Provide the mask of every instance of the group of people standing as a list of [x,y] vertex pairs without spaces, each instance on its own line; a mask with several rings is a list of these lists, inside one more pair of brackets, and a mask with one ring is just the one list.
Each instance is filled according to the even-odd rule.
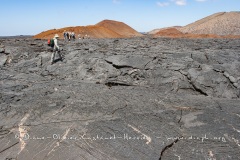
[[68,32],[65,30],[63,34],[65,40],[72,41],[70,40],[75,40],[76,39],[75,34],[74,32]]

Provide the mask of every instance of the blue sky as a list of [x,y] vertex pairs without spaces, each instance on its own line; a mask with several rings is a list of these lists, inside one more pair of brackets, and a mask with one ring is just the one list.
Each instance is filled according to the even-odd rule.
[[157,28],[159,28],[177,25],[186,25],[211,14],[218,12],[240,11],[240,0],[0,0],[1,9],[0,10],[0,36],[23,35],[33,35],[49,29],[66,27],[71,26],[78,26],[93,25],[105,19],[115,20],[123,22],[140,32],[147,32]]

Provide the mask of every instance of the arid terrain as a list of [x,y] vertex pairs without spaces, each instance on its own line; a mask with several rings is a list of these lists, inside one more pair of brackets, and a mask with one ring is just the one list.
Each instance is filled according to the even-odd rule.
[[149,34],[153,35],[155,37],[161,37],[182,38],[240,38],[240,12],[221,12],[206,17],[190,24],[182,27],[179,26],[156,29],[149,32]]
[[[201,19],[185,26],[179,26],[167,27],[153,30],[147,33],[154,37],[160,37],[183,38],[219,38],[236,39],[240,38],[240,12],[219,12]],[[125,23],[111,20],[104,20],[94,25],[86,26],[68,27],[64,28],[45,31],[34,36],[34,38],[41,39],[48,39],[53,38],[54,34],[59,34],[60,38],[63,39],[63,35],[64,31],[75,32],[77,39],[79,34],[81,38],[86,35],[92,38],[124,38],[139,37],[144,36],[126,24]]]
[[178,30],[180,29],[172,28],[167,28],[169,29],[165,29],[158,31],[155,35],[154,33],[153,37],[163,37],[180,38],[207,38],[224,39],[239,39],[240,37],[240,35],[229,35],[223,36],[212,34],[196,34],[186,33],[182,33],[182,32]]
[[178,30],[178,28],[181,28],[181,26],[171,26],[173,27],[168,27],[157,29],[151,30],[153,31],[148,32],[148,34],[153,35],[159,32],[160,31],[169,29],[173,29],[174,28]]
[[129,26],[121,22],[110,20],[104,20],[94,25],[85,26],[69,27],[58,29],[49,30],[38,34],[34,36],[34,38],[41,39],[45,39],[54,38],[52,37],[56,34],[59,34],[60,38],[63,39],[63,34],[65,31],[70,32],[75,32],[76,38],[80,38],[78,36],[79,34],[81,39],[83,37],[86,35],[90,37],[91,38],[127,38],[131,37],[142,36],[142,35],[133,29]]
[[195,22],[181,28],[179,30],[184,33],[201,34],[206,34],[225,35],[240,35],[240,12],[221,12],[214,14],[199,20]]
[[59,61],[50,66],[51,52],[47,45],[46,40],[32,39],[0,39],[0,145],[0,160],[7,160],[107,160],[173,160],[177,159],[192,160],[235,160],[240,159],[240,59],[240,39],[183,39],[140,37],[133,38],[107,39],[87,39],[70,42],[59,41],[61,52],[65,57],[63,61]]
[[[128,25],[118,21],[104,20],[94,25],[70,27],[45,31],[32,37],[25,36],[17,37],[0,37],[0,160],[176,160],[240,160],[240,35],[239,12],[220,12],[185,26],[177,26],[153,30],[150,35],[142,35]],[[54,34],[59,34],[60,38],[59,42],[61,53],[64,59],[53,64],[49,61],[53,50],[47,45],[47,39],[53,38]],[[63,41],[63,34],[65,30],[76,34],[77,38],[75,41]],[[78,35],[84,36],[89,35],[84,39],[78,39]]]

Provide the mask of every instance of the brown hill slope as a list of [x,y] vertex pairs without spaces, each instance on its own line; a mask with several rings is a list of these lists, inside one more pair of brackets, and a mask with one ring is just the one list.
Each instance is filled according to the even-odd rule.
[[178,30],[179,29],[173,28],[169,28],[161,30],[152,36],[157,37],[162,37],[179,38],[240,38],[240,36],[234,35],[229,35],[223,36],[212,34],[199,34],[183,33]]
[[109,20],[105,20],[95,25],[85,26],[69,27],[58,29],[50,30],[42,32],[34,36],[34,38],[43,39],[47,39],[52,38],[55,34],[59,34],[60,38],[63,38],[63,33],[65,30],[71,32],[75,32],[76,37],[77,36],[80,34],[81,36],[88,35],[93,38],[120,38],[137,36],[141,36],[142,35],[127,25],[121,22],[113,21]]
[[63,38],[63,33],[65,30],[71,32],[75,32],[76,36],[80,34],[81,36],[88,35],[91,37],[96,38],[119,38],[123,37],[115,32],[106,28],[97,26],[80,26],[76,27],[69,27],[53,30],[49,30],[41,33],[34,36],[34,38],[44,39],[48,39],[53,37],[56,33],[57,34],[61,37],[59,38]]
[[184,33],[201,34],[206,34],[225,35],[240,35],[240,12],[221,12],[209,16],[197,21],[179,29],[180,31]]
[[141,34],[129,26],[122,22],[115,21],[109,20],[104,20],[96,24],[96,26],[99,26],[107,28],[125,37],[130,37],[141,36]]
[[157,33],[162,30],[173,28],[174,28],[178,29],[182,27],[183,26],[174,26],[170,27],[167,27],[155,29],[151,31],[150,31],[147,33],[152,35]]
[[173,37],[177,37],[185,35],[184,34],[175,28],[166,28],[168,29],[163,29],[159,31],[155,34],[153,35],[158,36],[162,36]]

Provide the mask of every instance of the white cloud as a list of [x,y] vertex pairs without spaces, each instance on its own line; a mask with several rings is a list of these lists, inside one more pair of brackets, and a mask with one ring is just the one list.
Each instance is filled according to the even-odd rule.
[[[176,5],[183,6],[187,5],[187,0],[169,0],[169,2],[157,2],[157,5],[161,7],[169,6],[171,3],[175,3]],[[198,2],[202,1],[200,2],[206,1],[208,0],[196,0],[194,1],[200,1]]]
[[185,0],[170,0],[174,2],[175,2],[176,5],[183,6],[187,4],[187,1]]
[[198,2],[204,2],[208,0],[206,0],[194,0]]
[[169,3],[167,2],[157,2],[157,5],[161,7],[164,7],[169,5]]

